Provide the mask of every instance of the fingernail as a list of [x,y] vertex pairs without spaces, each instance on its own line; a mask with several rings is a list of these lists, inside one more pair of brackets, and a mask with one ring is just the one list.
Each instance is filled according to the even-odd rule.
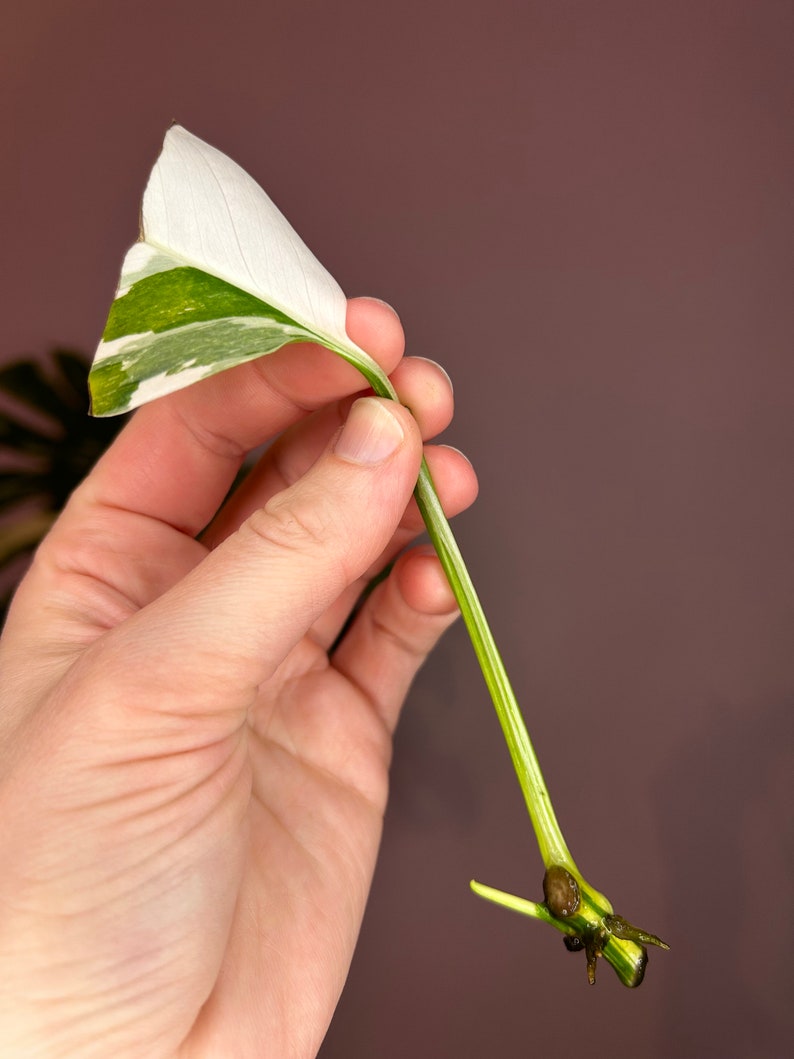
[[439,448],[443,448],[455,453],[468,463],[471,466],[473,466],[471,459],[461,450],[454,446],[449,444],[443,443],[438,446]]
[[395,308],[388,302],[380,298],[369,295],[359,295],[356,300],[364,300],[376,303],[386,308],[399,320],[400,318]]
[[368,465],[377,464],[393,453],[402,441],[404,437],[403,429],[386,404],[374,398],[361,398],[353,404],[346,422],[334,448],[335,454],[353,463]]

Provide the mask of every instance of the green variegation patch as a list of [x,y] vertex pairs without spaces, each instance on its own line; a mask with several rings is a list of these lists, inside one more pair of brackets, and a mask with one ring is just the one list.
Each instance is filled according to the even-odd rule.
[[[191,266],[179,265],[141,277],[125,288],[112,305],[90,377],[92,415],[103,416],[120,412],[178,389],[186,384],[278,349],[289,343],[302,340],[318,340],[316,335],[273,306],[219,278]],[[160,256],[160,263],[173,260]]]
[[91,411],[94,416],[107,416],[140,405],[150,399],[168,394],[200,379],[274,351],[291,342],[311,340],[315,337],[298,327],[262,316],[252,316],[198,322],[176,327],[158,334],[152,332],[124,337],[104,344],[103,355],[95,360],[91,373]]
[[106,343],[125,336],[151,332],[155,334],[201,322],[242,317],[263,317],[281,326],[294,328],[298,326],[295,321],[258,298],[214,276],[190,266],[183,266],[156,273],[139,280],[113,302],[102,339]]

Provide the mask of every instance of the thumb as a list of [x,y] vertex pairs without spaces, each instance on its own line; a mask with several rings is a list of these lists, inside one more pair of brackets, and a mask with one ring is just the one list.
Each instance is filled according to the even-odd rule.
[[[422,454],[422,441],[412,414],[395,402],[369,397],[356,400],[341,433],[305,476],[254,513],[178,585],[119,627],[115,646],[126,674],[134,667],[147,688],[175,688],[188,714],[203,709],[234,711],[248,707],[257,687],[268,678],[337,596],[365,572],[387,545],[402,517],[416,481]],[[169,695],[168,712],[180,712],[180,705]]]

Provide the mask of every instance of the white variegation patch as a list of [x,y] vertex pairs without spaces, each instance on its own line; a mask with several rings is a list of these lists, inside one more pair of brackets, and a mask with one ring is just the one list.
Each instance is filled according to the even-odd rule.
[[134,284],[147,277],[179,267],[184,266],[185,262],[145,242],[140,242],[133,245],[128,252],[123,262],[121,276],[115,298],[117,299],[127,293]]
[[213,366],[201,365],[183,368],[178,375],[164,372],[150,378],[142,380],[135,391],[134,400],[128,405],[128,409],[140,406],[156,399],[178,391],[210,376],[216,372]]

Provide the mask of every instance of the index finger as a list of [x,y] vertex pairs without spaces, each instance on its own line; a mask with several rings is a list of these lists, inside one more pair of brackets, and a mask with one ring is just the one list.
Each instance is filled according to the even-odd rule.
[[[209,523],[226,495],[246,453],[312,411],[365,387],[361,374],[339,356],[314,344],[298,343],[212,377],[139,409],[95,468],[82,489],[88,502],[153,518],[194,537]],[[394,311],[378,300],[362,298],[349,301],[346,326],[351,338],[377,360],[388,374],[395,368],[405,347],[402,327]]]

